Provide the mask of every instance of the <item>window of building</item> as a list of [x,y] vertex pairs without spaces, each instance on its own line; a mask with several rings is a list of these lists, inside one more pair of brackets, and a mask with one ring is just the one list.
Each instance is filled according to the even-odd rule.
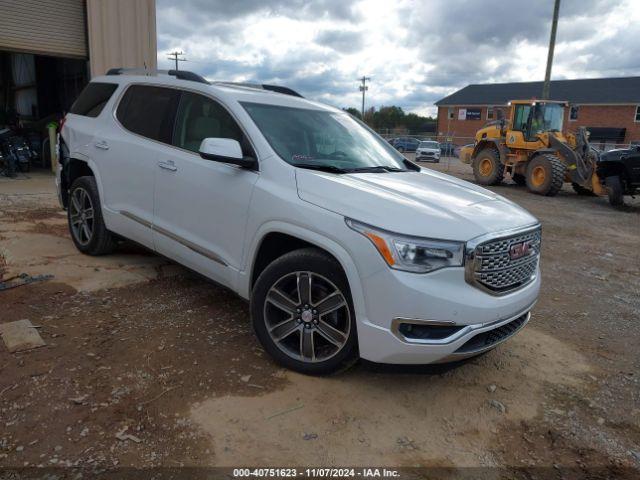
[[487,108],[487,120],[493,120],[494,118],[494,107],[490,106],[488,107]]
[[227,138],[236,140],[242,145],[244,155],[249,155],[249,147],[239,126],[227,111],[215,101],[202,95],[188,92],[183,92],[177,115],[172,144],[180,148],[194,152],[198,152],[203,139],[208,138]]
[[455,109],[453,107],[449,107],[448,110],[448,118],[449,120],[453,120],[455,117],[454,118],[455,113]]
[[579,106],[577,105],[571,105],[570,108],[569,115],[569,119],[570,121],[574,121],[578,120],[579,108]]
[[639,105],[637,106],[636,107],[635,116],[635,120],[636,122],[640,122],[640,105]]
[[153,86],[133,85],[127,90],[118,107],[116,115],[123,127],[132,132],[145,137],[165,143],[170,143],[177,104],[180,97],[180,90]]
[[95,82],[87,85],[73,104],[70,109],[70,113],[94,118],[98,116],[117,88],[117,84]]

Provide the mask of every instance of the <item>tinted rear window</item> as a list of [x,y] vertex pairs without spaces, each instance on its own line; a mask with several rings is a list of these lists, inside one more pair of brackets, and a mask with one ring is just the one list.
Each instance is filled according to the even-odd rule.
[[70,113],[94,118],[98,116],[117,88],[119,84],[103,83],[99,83],[89,83],[80,94],[70,109]]
[[129,131],[148,138],[166,143],[171,143],[171,136],[180,93],[178,90],[160,87],[138,85],[134,85],[128,88],[117,109],[117,117],[121,124]]

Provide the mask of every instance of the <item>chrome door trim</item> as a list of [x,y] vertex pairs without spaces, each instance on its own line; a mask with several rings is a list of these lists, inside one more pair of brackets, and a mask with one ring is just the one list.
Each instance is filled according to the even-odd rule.
[[132,220],[148,228],[153,229],[153,227],[152,223],[130,212],[122,210],[118,212],[123,216]]
[[125,217],[130,219],[179,243],[197,253],[206,257],[215,262],[227,267],[229,265],[222,258],[213,252],[177,235],[170,231],[152,224],[152,223],[137,216],[127,211],[120,211],[119,213]]

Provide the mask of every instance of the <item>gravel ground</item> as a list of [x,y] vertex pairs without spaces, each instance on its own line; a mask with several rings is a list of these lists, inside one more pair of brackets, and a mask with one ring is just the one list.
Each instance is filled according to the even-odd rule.
[[[117,472],[121,467],[269,465],[367,465],[453,467],[482,467],[477,476],[492,478],[495,472],[526,478],[637,478],[640,473],[640,334],[637,327],[640,319],[640,201],[632,199],[621,209],[612,209],[604,198],[579,197],[566,187],[555,199],[535,196],[509,183],[491,189],[529,209],[543,224],[543,290],[529,325],[512,340],[484,356],[458,365],[405,367],[360,364],[348,372],[328,378],[310,378],[288,372],[271,363],[252,336],[246,303],[225,289],[133,245],[124,244],[115,256],[87,258],[74,250],[65,227],[65,215],[57,209],[51,177],[35,173],[27,179],[0,181],[0,275],[54,273],[52,280],[0,292],[0,323],[29,318],[48,346],[12,355],[0,344],[0,468],[32,466],[73,466]],[[471,180],[469,166],[446,161],[426,166]]]

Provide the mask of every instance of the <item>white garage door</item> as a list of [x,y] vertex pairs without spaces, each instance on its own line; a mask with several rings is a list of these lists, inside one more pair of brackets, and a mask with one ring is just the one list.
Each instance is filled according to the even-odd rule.
[[0,50],[10,50],[38,54],[72,57],[87,57],[86,25],[85,16],[85,0],[0,0]]

